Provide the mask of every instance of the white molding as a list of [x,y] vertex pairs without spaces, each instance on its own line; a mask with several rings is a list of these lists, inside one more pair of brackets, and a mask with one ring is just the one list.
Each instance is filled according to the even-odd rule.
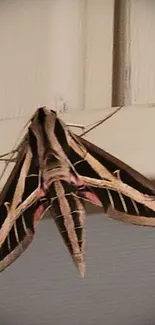
[[[155,104],[151,104],[149,105],[137,105],[126,107],[124,107],[108,120],[85,136],[88,140],[111,153],[142,173],[150,177],[155,177],[155,148],[154,144],[155,134]],[[17,139],[22,128],[30,117],[30,115],[17,119],[0,121],[0,152],[1,154],[11,149]],[[90,110],[89,113],[85,111],[80,112],[62,113],[59,115],[65,122],[86,125],[93,123],[102,119],[116,108],[106,108],[103,110]],[[74,131],[79,133],[79,129],[74,129]]]
[[112,100],[112,84],[113,62],[113,28],[114,6],[114,0],[105,1],[101,0],[86,0],[86,15],[85,19],[86,29],[86,42],[85,65],[85,92],[84,109],[88,110],[90,109],[94,109],[98,110],[106,106],[111,106]]
[[31,113],[33,109],[46,104],[59,110],[65,104],[70,111],[75,111],[100,108],[104,106],[111,106],[112,78],[112,58],[113,36],[113,18],[114,0],[105,1],[101,0],[43,0],[36,0],[26,1],[10,0],[8,1],[0,1],[0,42],[1,46],[0,69],[0,88],[1,108],[0,117],[15,117]]
[[154,17],[155,7],[155,1],[151,0],[142,0],[140,1],[130,0],[116,2],[117,16],[117,30],[115,27],[115,36],[117,39],[115,46],[114,53],[116,52],[114,69],[117,75],[113,88],[115,87],[114,91],[117,98],[114,103],[114,105],[124,105],[145,104],[155,102],[155,47],[154,43],[155,33],[155,21]]

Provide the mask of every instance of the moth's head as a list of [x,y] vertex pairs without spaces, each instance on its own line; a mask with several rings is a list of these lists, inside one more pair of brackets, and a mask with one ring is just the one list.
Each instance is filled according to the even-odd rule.
[[44,106],[39,108],[38,108],[34,115],[32,116],[31,121],[32,122],[37,121],[35,122],[40,122],[41,124],[44,123],[44,122],[47,116],[48,118],[49,114],[51,118],[55,121],[55,120],[57,116],[56,111],[52,110],[51,111],[48,107]]
[[64,149],[63,150],[59,150],[58,154],[60,160],[60,158],[64,159],[64,152],[68,155],[70,148],[69,144],[70,140],[68,129],[65,123],[58,117],[57,116],[56,112],[46,107],[40,107],[36,112],[31,121],[31,123],[29,127],[29,134],[31,134],[31,138],[33,137],[32,134],[33,134],[36,140],[39,144],[42,143],[43,152],[48,146],[48,150],[50,148],[53,152],[57,152],[57,151],[60,146]]
[[31,124],[30,126],[31,130],[39,130],[40,133],[40,127],[45,130],[46,133],[51,137],[53,133],[53,136],[56,136],[59,141],[67,141],[66,137],[68,136],[68,129],[65,123],[59,118],[54,110],[50,110],[49,108],[45,107],[40,107],[36,112],[32,118],[31,120]]

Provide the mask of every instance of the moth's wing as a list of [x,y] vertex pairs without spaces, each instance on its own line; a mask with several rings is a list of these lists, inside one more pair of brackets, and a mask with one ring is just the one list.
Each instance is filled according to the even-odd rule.
[[[36,205],[34,204],[22,213],[17,220],[16,220],[11,228],[8,233],[3,243],[0,248],[0,271],[2,271],[8,266],[11,264],[22,254],[32,241],[34,236],[34,227],[35,225],[34,218],[36,210]],[[4,217],[7,215],[7,212],[4,205],[0,207],[0,215]],[[40,214],[40,219],[43,212],[44,207]]]
[[47,209],[49,214],[51,214],[54,219],[60,233],[72,257],[75,264],[79,270],[81,276],[84,276],[85,268],[85,211],[83,203],[83,200],[77,197],[76,193],[77,191],[76,187],[75,187],[63,180],[59,180],[52,183],[49,189],[48,194],[48,198],[50,199],[50,203]]
[[[73,145],[70,150],[69,158],[74,166],[77,172],[81,175],[99,179],[101,178],[98,172],[97,161],[108,170],[111,174],[116,176],[123,182],[144,194],[151,196],[155,196],[155,188],[152,182],[136,171],[121,161],[95,145],[82,138],[78,136],[73,135],[72,140]],[[97,205],[99,201],[104,208],[105,212],[115,219],[121,220],[122,221],[140,225],[155,226],[155,212],[147,207],[143,203],[139,203],[117,191],[112,190],[104,188],[89,187],[89,188],[80,190],[78,195],[81,195],[90,202]],[[85,160],[80,154],[80,150],[76,150],[78,145],[83,147],[86,153],[88,153],[95,158],[95,161],[90,165],[87,159],[88,155]]]
[[[32,241],[34,234],[34,226],[39,220],[42,216],[44,209],[42,202],[36,199],[32,204],[23,211],[20,214],[12,223],[8,216],[8,212],[13,200],[18,181],[20,177],[20,173],[24,163],[27,151],[27,145],[24,145],[17,158],[17,162],[4,187],[1,193],[0,198],[0,259],[0,271],[2,271],[10,264],[17,259],[28,246]],[[39,170],[36,166],[32,157],[30,165],[28,171],[27,175],[24,181],[24,189],[22,194],[21,203],[25,201],[38,186],[39,178]]]

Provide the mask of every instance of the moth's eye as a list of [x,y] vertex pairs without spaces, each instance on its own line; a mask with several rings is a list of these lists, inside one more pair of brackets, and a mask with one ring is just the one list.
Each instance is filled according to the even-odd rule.
[[50,111],[56,115],[56,111],[52,110],[50,110]]
[[38,109],[38,119],[42,124],[44,122],[45,118],[46,115],[44,111],[44,107],[42,107]]

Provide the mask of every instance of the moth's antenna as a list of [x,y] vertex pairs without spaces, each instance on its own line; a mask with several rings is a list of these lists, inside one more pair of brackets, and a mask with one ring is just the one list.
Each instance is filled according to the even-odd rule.
[[66,125],[69,127],[73,127],[83,129],[85,129],[85,126],[81,124],[67,123]]
[[[24,130],[28,123],[26,123],[26,124],[22,129],[19,134],[18,139],[14,145],[12,150],[10,152],[0,155],[0,161],[4,161],[5,163],[5,165],[1,173],[0,174],[0,181],[4,175],[7,168],[10,162],[16,162],[16,157],[14,157],[15,153],[18,153],[21,147],[25,140],[27,135],[24,135],[21,140],[20,143],[19,140],[20,139],[22,135]],[[9,156],[8,158],[4,158],[7,156]],[[18,141],[19,143],[19,144],[17,146]]]
[[[26,135],[25,135],[22,137],[21,137],[23,133],[28,126],[31,121],[32,117],[33,118],[35,114],[35,112],[31,118],[29,118],[29,119],[22,128],[18,136],[18,139],[14,145],[12,150],[8,152],[1,155],[0,156],[0,161],[6,161],[11,162],[12,160],[12,155],[19,151],[20,148],[25,139]],[[17,142],[18,143],[20,138],[22,138],[19,144],[17,146]],[[9,158],[4,158],[7,156],[8,156],[11,155],[11,156],[10,160]],[[13,160],[14,162],[14,159]]]
[[93,125],[91,124],[92,126],[87,130],[81,133],[80,136],[84,136],[85,135],[89,132],[93,130],[93,129],[97,127],[110,118],[123,108],[123,106],[118,106],[120,107],[116,108],[116,110],[109,114],[104,118],[97,122],[93,123]]

